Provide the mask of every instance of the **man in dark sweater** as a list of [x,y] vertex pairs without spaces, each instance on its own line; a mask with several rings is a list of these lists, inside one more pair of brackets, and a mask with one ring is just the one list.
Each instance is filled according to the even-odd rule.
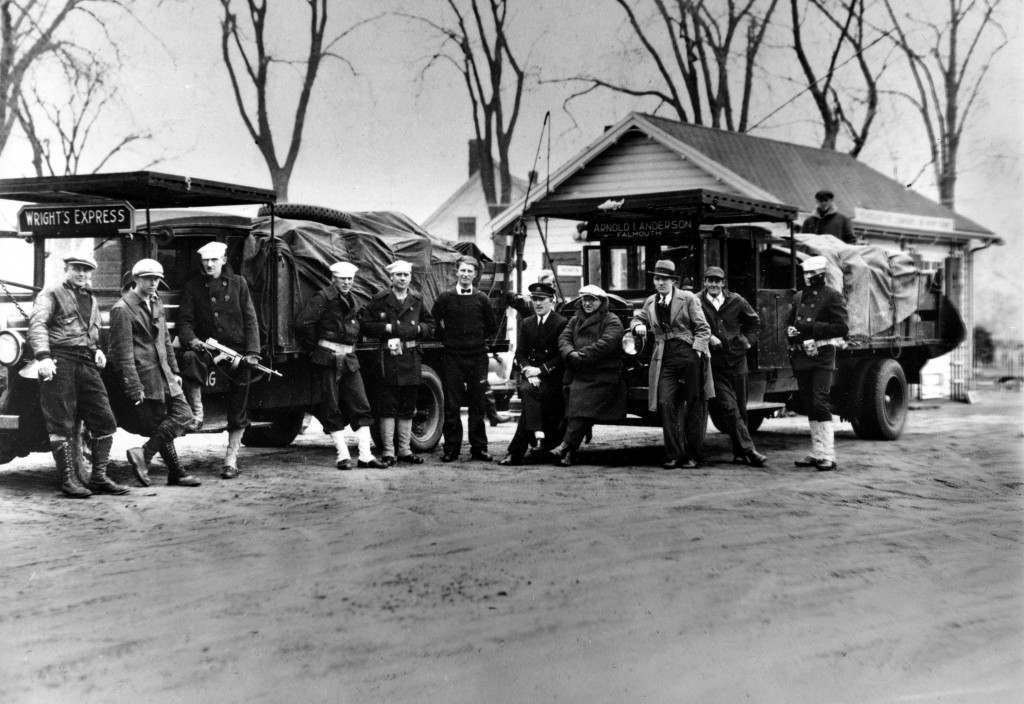
[[834,201],[834,195],[832,191],[827,189],[821,189],[814,195],[817,203],[815,212],[804,221],[801,231],[805,233],[831,235],[849,244],[856,244],[856,238],[853,232],[851,220],[837,210]]
[[489,462],[493,458],[488,454],[485,418],[488,363],[487,342],[496,333],[497,325],[488,297],[473,287],[479,272],[479,263],[469,256],[458,259],[456,288],[440,293],[431,311],[436,322],[436,333],[444,348],[443,381],[445,395],[444,446],[442,461],[451,462],[459,458],[463,434],[460,411],[462,405],[468,405],[468,430],[471,458]]

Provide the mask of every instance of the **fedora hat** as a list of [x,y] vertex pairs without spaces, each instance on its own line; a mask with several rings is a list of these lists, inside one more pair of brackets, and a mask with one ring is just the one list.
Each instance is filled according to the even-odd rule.
[[662,259],[655,262],[654,270],[647,272],[654,276],[679,278],[679,274],[673,261],[666,259]]

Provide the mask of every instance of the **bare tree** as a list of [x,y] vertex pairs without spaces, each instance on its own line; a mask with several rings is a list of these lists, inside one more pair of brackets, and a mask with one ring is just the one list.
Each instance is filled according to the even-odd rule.
[[[94,56],[93,51],[75,40],[74,28],[80,32],[84,23],[89,23],[103,35],[107,34],[103,10],[126,10],[133,0],[0,0],[0,154],[4,150],[18,117],[26,80],[33,68],[49,59],[55,59],[65,64],[80,62]],[[109,46],[117,46],[107,37]]]
[[[62,63],[65,90],[55,90],[53,85],[42,91],[35,85],[21,95],[17,111],[17,116],[22,132],[26,135],[33,153],[33,164],[36,175],[69,175],[83,172],[83,159],[95,152],[96,128],[103,125],[103,119],[108,107],[114,104],[118,96],[118,86],[108,80],[113,67],[105,63],[85,63]],[[91,172],[96,173],[104,167],[110,159],[133,144],[153,139],[149,131],[129,131],[96,155]],[[153,160],[141,168],[148,168],[159,161]],[[51,95],[60,95],[55,101]]]
[[630,31],[641,47],[641,54],[651,61],[656,71],[658,85],[645,87],[614,81],[595,75],[577,75],[565,80],[583,83],[585,87],[571,95],[565,103],[599,89],[606,89],[633,96],[655,98],[674,111],[680,121],[743,132],[747,131],[758,56],[779,0],[678,0],[671,5],[664,0],[651,0],[650,12],[642,17],[636,7],[639,3],[628,0],[615,0],[625,14]]
[[[884,34],[872,31],[867,15],[870,3],[860,0],[843,0],[837,3],[820,0],[790,0],[790,13],[793,47],[806,82],[807,89],[819,112],[824,133],[821,148],[835,150],[841,130],[845,130],[852,143],[849,153],[856,158],[866,144],[871,128],[878,111],[879,81],[887,66],[886,61],[870,62],[867,55],[868,50],[882,39]],[[819,74],[808,52],[804,39],[805,26],[810,16],[801,17],[801,6],[813,7],[817,11],[814,20],[824,20],[811,25],[811,34],[828,42],[828,57]],[[850,60],[856,63],[863,86],[861,92],[839,86],[840,68]]]
[[[267,22],[268,0],[247,0],[243,3],[245,20],[241,21],[233,10],[234,0],[220,0],[222,6],[221,37],[222,57],[228,72],[236,103],[242,120],[266,162],[278,200],[287,200],[290,179],[300,149],[309,101],[321,62],[329,57],[339,60],[355,75],[356,71],[350,62],[335,50],[341,41],[358,27],[377,18],[360,21],[325,42],[329,0],[304,0],[309,9],[308,32],[309,43],[304,61],[296,61],[272,56],[267,49]],[[279,158],[269,114],[268,91],[272,64],[304,65],[305,69],[292,123],[291,133],[283,160]],[[247,97],[242,87],[243,80],[254,95]],[[278,9],[283,5],[280,1],[274,5]]]
[[900,12],[891,0],[883,0],[892,24],[894,40],[902,52],[913,80],[914,91],[893,91],[911,103],[919,114],[928,138],[931,157],[941,204],[954,208],[958,165],[958,153],[964,131],[994,57],[1008,43],[997,13],[1001,0],[947,0],[943,16],[939,17],[938,2],[920,6],[917,16],[905,11],[907,6],[902,2],[898,5]]
[[[526,78],[526,73],[510,45],[508,20],[509,2],[505,0],[446,0],[446,21],[438,21],[421,15],[399,14],[427,25],[439,35],[442,43],[423,69],[424,73],[438,62],[448,62],[460,72],[470,101],[483,189],[486,200],[492,206],[509,203],[511,196],[512,183],[509,153],[519,115]],[[497,154],[498,185],[495,182],[495,150]]]

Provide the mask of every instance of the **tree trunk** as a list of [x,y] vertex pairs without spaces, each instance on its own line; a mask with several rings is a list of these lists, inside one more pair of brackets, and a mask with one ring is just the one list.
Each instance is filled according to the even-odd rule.
[[272,183],[276,198],[276,202],[281,203],[288,202],[288,193],[290,178],[291,174],[289,170],[279,167],[275,169],[268,164],[271,173]]

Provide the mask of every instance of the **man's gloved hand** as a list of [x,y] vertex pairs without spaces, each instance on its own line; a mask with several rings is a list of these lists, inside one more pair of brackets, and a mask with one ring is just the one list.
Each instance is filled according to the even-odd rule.
[[632,331],[635,336],[642,337],[646,337],[647,333],[647,326],[643,323],[638,323],[633,327]]
[[98,368],[103,369],[106,365],[107,359],[105,355],[101,349],[97,349],[95,353],[94,358],[95,363]]
[[190,340],[188,344],[189,348],[196,352],[200,352],[205,350],[205,346],[201,340],[197,337]]
[[45,381],[50,381],[55,376],[56,370],[56,361],[52,358],[48,357],[39,361],[37,367],[37,373],[40,380]]
[[247,354],[243,356],[243,360],[249,367],[254,367],[260,363],[261,359],[259,355],[253,354]]

